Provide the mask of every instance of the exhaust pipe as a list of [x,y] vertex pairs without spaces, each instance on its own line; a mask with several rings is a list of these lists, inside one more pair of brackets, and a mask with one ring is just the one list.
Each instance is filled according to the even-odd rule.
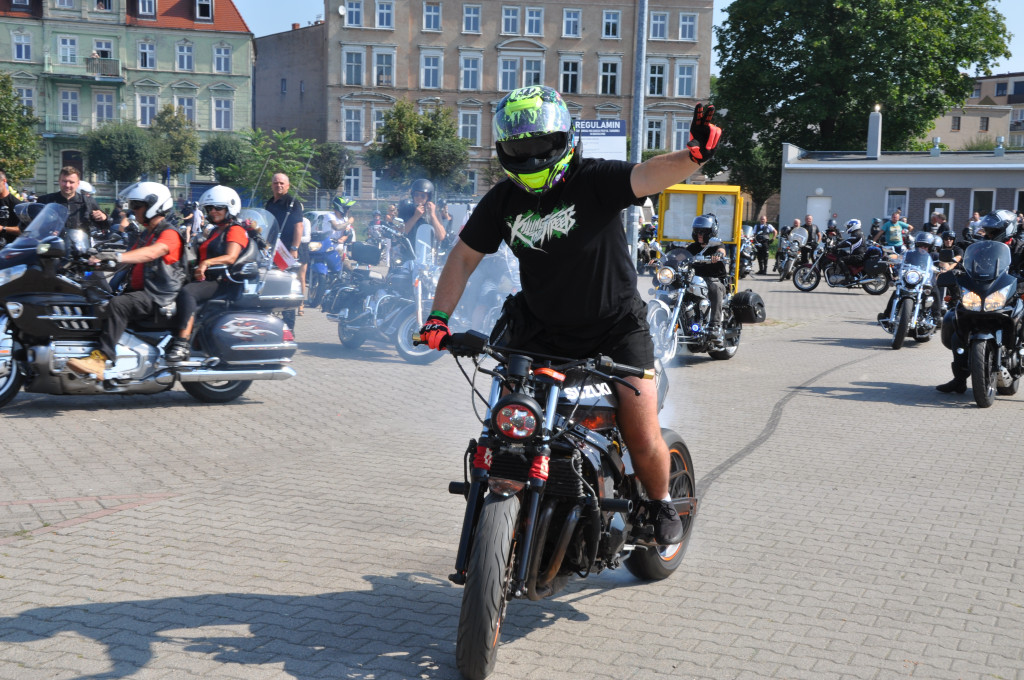
[[235,381],[258,380],[285,380],[295,376],[296,372],[290,367],[285,366],[275,369],[231,370],[209,370],[203,369],[179,373],[178,380],[183,383],[197,382]]

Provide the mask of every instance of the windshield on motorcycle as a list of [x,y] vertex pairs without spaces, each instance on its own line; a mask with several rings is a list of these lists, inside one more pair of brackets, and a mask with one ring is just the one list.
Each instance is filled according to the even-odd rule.
[[807,244],[808,238],[808,233],[804,227],[796,227],[791,230],[789,236],[790,241],[797,243],[801,247]]
[[694,256],[690,251],[685,248],[672,248],[665,256],[663,260],[664,265],[676,268],[680,265],[688,262],[694,258]]
[[273,248],[278,237],[279,229],[276,218],[269,212],[261,208],[246,208],[241,210],[238,216],[238,222],[252,229],[257,229],[265,241]]
[[977,281],[993,281],[1007,272],[1011,261],[1011,250],[1004,244],[997,241],[977,241],[966,248],[963,258],[963,267],[967,274]]
[[754,229],[753,225],[744,225],[742,228],[742,235],[744,239],[751,239],[753,236]]
[[933,261],[931,257],[928,253],[921,252],[916,249],[906,254],[903,261],[904,266],[909,266],[924,270],[928,270],[933,266]]
[[35,249],[39,242],[49,237],[60,236],[63,230],[67,217],[68,211],[66,206],[54,203],[43,205],[40,209],[39,204],[22,203],[16,206],[14,211],[20,216],[29,215],[33,212],[38,211],[28,225],[22,229],[21,235],[7,247],[17,250]]

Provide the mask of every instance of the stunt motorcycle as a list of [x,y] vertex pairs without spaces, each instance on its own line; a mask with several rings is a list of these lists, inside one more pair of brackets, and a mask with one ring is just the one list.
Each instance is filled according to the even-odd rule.
[[913,338],[918,342],[925,342],[929,340],[939,324],[932,311],[936,293],[934,289],[934,267],[932,259],[929,255],[915,249],[906,253],[899,269],[888,316],[879,320],[880,325],[893,336],[892,349],[900,349],[908,336]]
[[708,258],[694,255],[684,248],[676,248],[669,251],[655,277],[657,288],[651,291],[655,297],[648,304],[646,318],[650,328],[656,356],[666,365],[676,357],[679,346],[683,345],[693,354],[707,352],[713,359],[726,360],[732,358],[738,349],[743,323],[755,323],[764,321],[766,317],[764,303],[758,294],[748,290],[734,296],[727,291],[723,301],[722,338],[717,340],[708,330],[711,320],[711,303],[708,297],[708,285],[705,279],[694,272],[694,265],[710,263]]
[[[475,680],[488,676],[495,667],[501,629],[510,601],[521,598],[540,600],[559,593],[573,574],[583,577],[623,565],[633,574],[644,581],[666,579],[681,565],[698,507],[691,456],[681,436],[665,428],[661,432],[670,454],[669,492],[685,529],[680,544],[657,546],[645,502],[649,497],[637,478],[616,419],[616,384],[635,389],[623,378],[631,376],[658,379],[659,409],[669,388],[663,373],[617,364],[605,357],[574,360],[550,356],[518,354],[514,349],[487,344],[487,336],[473,332],[452,334],[446,347],[455,357],[472,357],[477,370],[492,379],[481,435],[469,441],[464,458],[463,480],[449,483],[448,491],[467,500],[454,571],[448,579],[464,587],[456,643],[456,663],[464,677]],[[498,364],[491,369],[480,366],[488,356]]]
[[890,285],[889,266],[883,258],[882,250],[876,246],[869,246],[863,265],[851,265],[843,260],[850,255],[849,242],[845,241],[831,247],[823,242],[816,247],[812,261],[808,264],[798,266],[793,272],[793,284],[799,290],[805,292],[813,291],[823,279],[830,288],[862,288],[871,295],[880,295],[886,292]]
[[[968,246],[963,257],[962,268],[941,274],[937,278],[937,285],[960,289],[960,299],[955,308],[946,314],[941,333],[943,345],[959,354],[967,353],[973,397],[980,408],[992,406],[996,395],[1014,395],[1018,392],[1024,351],[1024,303],[1018,293],[1019,280],[1009,270],[1011,250],[999,241],[979,241]],[[959,346],[953,346],[953,334],[959,338]]]
[[163,354],[170,341],[173,318],[159,314],[152,320],[131,325],[118,342],[112,368],[106,369],[103,380],[78,375],[65,366],[70,358],[85,356],[98,347],[102,319],[113,292],[107,278],[87,263],[94,250],[87,230],[63,228],[67,213],[65,205],[45,205],[17,239],[0,253],[0,408],[10,402],[21,388],[34,393],[86,395],[103,394],[153,394],[171,389],[178,381],[193,398],[210,403],[225,403],[240,397],[255,380],[284,380],[296,374],[288,365],[298,346],[287,338],[285,324],[270,312],[301,302],[301,288],[294,276],[257,263],[255,238],[239,258],[240,264],[229,273],[243,285],[236,299],[208,301],[196,323],[192,355],[188,361],[167,364]]
[[780,281],[786,280],[792,275],[795,265],[799,261],[801,249],[806,245],[809,237],[807,230],[802,227],[794,227],[788,235],[781,238],[777,253],[777,258],[775,267]]

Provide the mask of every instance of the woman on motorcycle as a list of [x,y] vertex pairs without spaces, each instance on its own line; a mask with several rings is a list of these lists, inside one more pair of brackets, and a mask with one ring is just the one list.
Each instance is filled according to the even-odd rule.
[[207,190],[199,200],[199,208],[203,210],[213,228],[198,249],[198,263],[193,273],[193,281],[182,287],[177,296],[177,332],[166,353],[166,358],[168,362],[185,361],[190,357],[190,340],[198,305],[218,295],[225,296],[233,292],[237,285],[226,277],[226,268],[215,276],[207,277],[206,272],[213,265],[234,265],[249,243],[249,237],[246,229],[236,221],[242,204],[236,191],[228,187],[218,185]]

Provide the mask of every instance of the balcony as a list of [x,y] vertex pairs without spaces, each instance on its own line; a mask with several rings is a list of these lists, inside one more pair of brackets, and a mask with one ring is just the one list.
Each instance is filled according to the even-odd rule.
[[1024,120],[1015,120],[1010,122],[1010,132],[1019,132],[1024,130]]
[[1024,93],[1020,93],[1016,94],[1011,94],[1007,96],[1007,104],[1015,104],[1024,103]]
[[91,117],[81,117],[77,120],[64,120],[61,115],[45,115],[40,117],[42,121],[42,134],[43,138],[62,137],[79,137],[107,122],[121,122],[119,118],[98,120]]
[[125,79],[123,75],[119,59],[111,59],[96,57],[88,57],[86,58],[77,58],[73,61],[55,61],[48,58],[45,69],[46,72],[61,79],[74,80],[89,80],[110,83],[124,83]]

